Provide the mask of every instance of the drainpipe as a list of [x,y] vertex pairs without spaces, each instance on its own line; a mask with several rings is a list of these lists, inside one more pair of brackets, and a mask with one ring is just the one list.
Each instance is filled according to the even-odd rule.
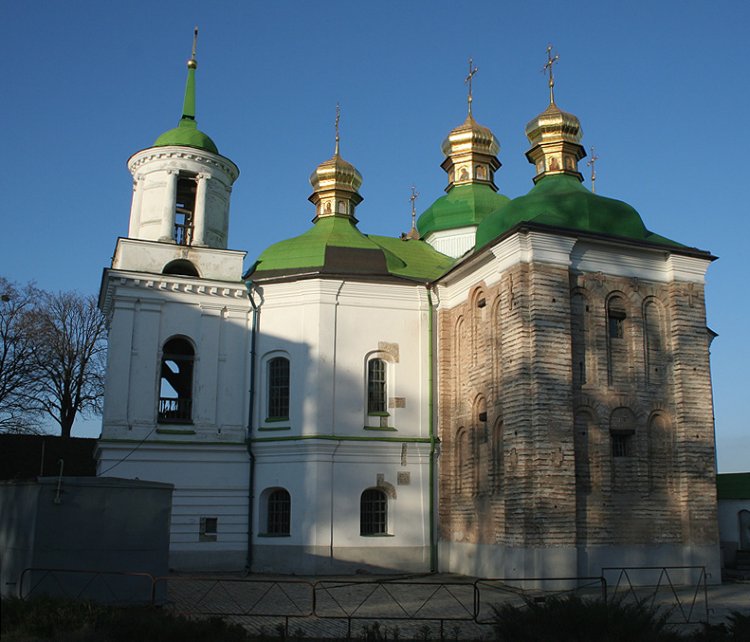
[[430,571],[435,574],[438,570],[437,546],[435,513],[436,497],[435,474],[437,445],[438,441],[435,435],[434,420],[434,340],[433,302],[430,285],[427,284],[426,289],[429,307],[428,328],[428,387],[429,421],[430,454],[429,461],[429,484],[430,488],[429,501],[429,514],[430,524],[429,528],[430,546]]
[[248,503],[248,522],[246,568],[246,574],[251,572],[253,557],[252,539],[253,533],[254,476],[255,458],[252,449],[252,442],[255,393],[256,349],[258,323],[260,303],[256,303],[254,296],[253,282],[250,280],[245,282],[249,300],[252,310],[252,320],[250,354],[250,371],[248,416],[246,438],[246,445],[249,458]]

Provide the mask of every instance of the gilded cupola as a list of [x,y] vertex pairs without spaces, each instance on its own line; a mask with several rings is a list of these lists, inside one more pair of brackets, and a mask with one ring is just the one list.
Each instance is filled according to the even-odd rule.
[[497,192],[497,187],[494,182],[494,173],[501,165],[497,158],[500,147],[498,142],[491,130],[477,123],[473,117],[472,108],[473,99],[471,85],[473,77],[478,70],[469,59],[469,72],[465,81],[468,85],[468,113],[465,122],[453,129],[442,144],[442,151],[446,157],[441,166],[448,174],[449,181],[446,191],[450,191],[454,186],[469,184],[485,184]]
[[526,125],[526,135],[532,146],[526,154],[528,161],[536,166],[535,183],[547,175],[564,174],[575,176],[578,180],[584,181],[578,169],[578,162],[587,155],[580,142],[583,135],[579,119],[574,115],[563,111],[555,104],[553,66],[559,59],[559,55],[551,56],[552,48],[550,44],[547,48],[547,61],[544,67],[549,76],[550,104],[545,110]]
[[356,206],[364,200],[358,191],[362,183],[362,176],[355,167],[340,156],[340,141],[339,130],[340,110],[338,104],[335,125],[336,131],[334,156],[328,160],[320,164],[310,176],[310,182],[313,188],[313,192],[308,199],[316,206],[315,222],[321,217],[336,216],[351,217],[356,222],[354,214]]

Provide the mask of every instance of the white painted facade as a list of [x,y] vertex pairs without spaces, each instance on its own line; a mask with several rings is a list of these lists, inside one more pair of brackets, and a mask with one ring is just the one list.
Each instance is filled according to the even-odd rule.
[[[177,146],[145,149],[132,157],[128,165],[135,178],[128,238],[119,238],[111,267],[104,274],[99,303],[109,322],[109,356],[102,434],[98,452],[98,474],[169,482],[175,485],[171,526],[170,567],[185,570],[210,569],[301,572],[336,572],[362,568],[422,571],[430,569],[431,514],[431,466],[436,446],[431,440],[430,375],[430,301],[425,286],[417,284],[360,282],[332,278],[268,284],[252,288],[256,314],[241,275],[244,253],[226,249],[230,190],[238,172],[231,161],[213,153]],[[165,421],[160,405],[165,346],[174,339],[187,342],[193,350],[189,419]],[[268,360],[281,356],[289,360],[289,413],[286,421],[268,420]],[[360,498],[367,488],[383,489],[388,496],[386,532],[374,536],[360,535]],[[370,359],[381,359],[386,365],[387,416],[366,414],[367,370]],[[197,182],[190,243],[181,244],[175,213],[179,208],[176,180],[186,177]],[[274,489],[286,489],[291,501],[289,533],[267,533],[268,496]]]

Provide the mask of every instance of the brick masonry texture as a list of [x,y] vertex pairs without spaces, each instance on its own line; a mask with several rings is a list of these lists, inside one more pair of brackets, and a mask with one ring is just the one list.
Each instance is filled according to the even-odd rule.
[[667,543],[703,545],[717,543],[712,395],[703,286],[679,282],[659,283],[595,273],[576,274],[562,267],[536,263],[520,263],[508,269],[494,287],[477,282],[464,303],[438,314],[439,355],[440,537],[445,541],[516,546],[637,545]]

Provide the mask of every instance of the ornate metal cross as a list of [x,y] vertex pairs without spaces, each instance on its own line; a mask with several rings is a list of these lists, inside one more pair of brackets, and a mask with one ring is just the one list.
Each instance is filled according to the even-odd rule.
[[340,111],[340,106],[337,101],[336,107],[335,128],[335,155],[339,155],[339,142],[340,138],[339,133]]
[[587,166],[591,167],[591,177],[592,193],[595,193],[595,185],[596,175],[595,164],[599,157],[599,156],[595,154],[595,150],[593,146],[590,148],[591,156],[590,161],[587,161]]
[[472,103],[473,99],[472,92],[472,80],[474,75],[478,72],[478,68],[474,66],[472,58],[468,58],[468,63],[469,69],[468,74],[465,79],[465,82],[468,86],[468,112],[471,116],[472,112]]
[[542,70],[543,73],[549,73],[550,104],[554,104],[554,84],[553,65],[559,61],[559,55],[552,56],[551,54],[553,47],[550,43],[546,48],[547,56],[547,61]]

